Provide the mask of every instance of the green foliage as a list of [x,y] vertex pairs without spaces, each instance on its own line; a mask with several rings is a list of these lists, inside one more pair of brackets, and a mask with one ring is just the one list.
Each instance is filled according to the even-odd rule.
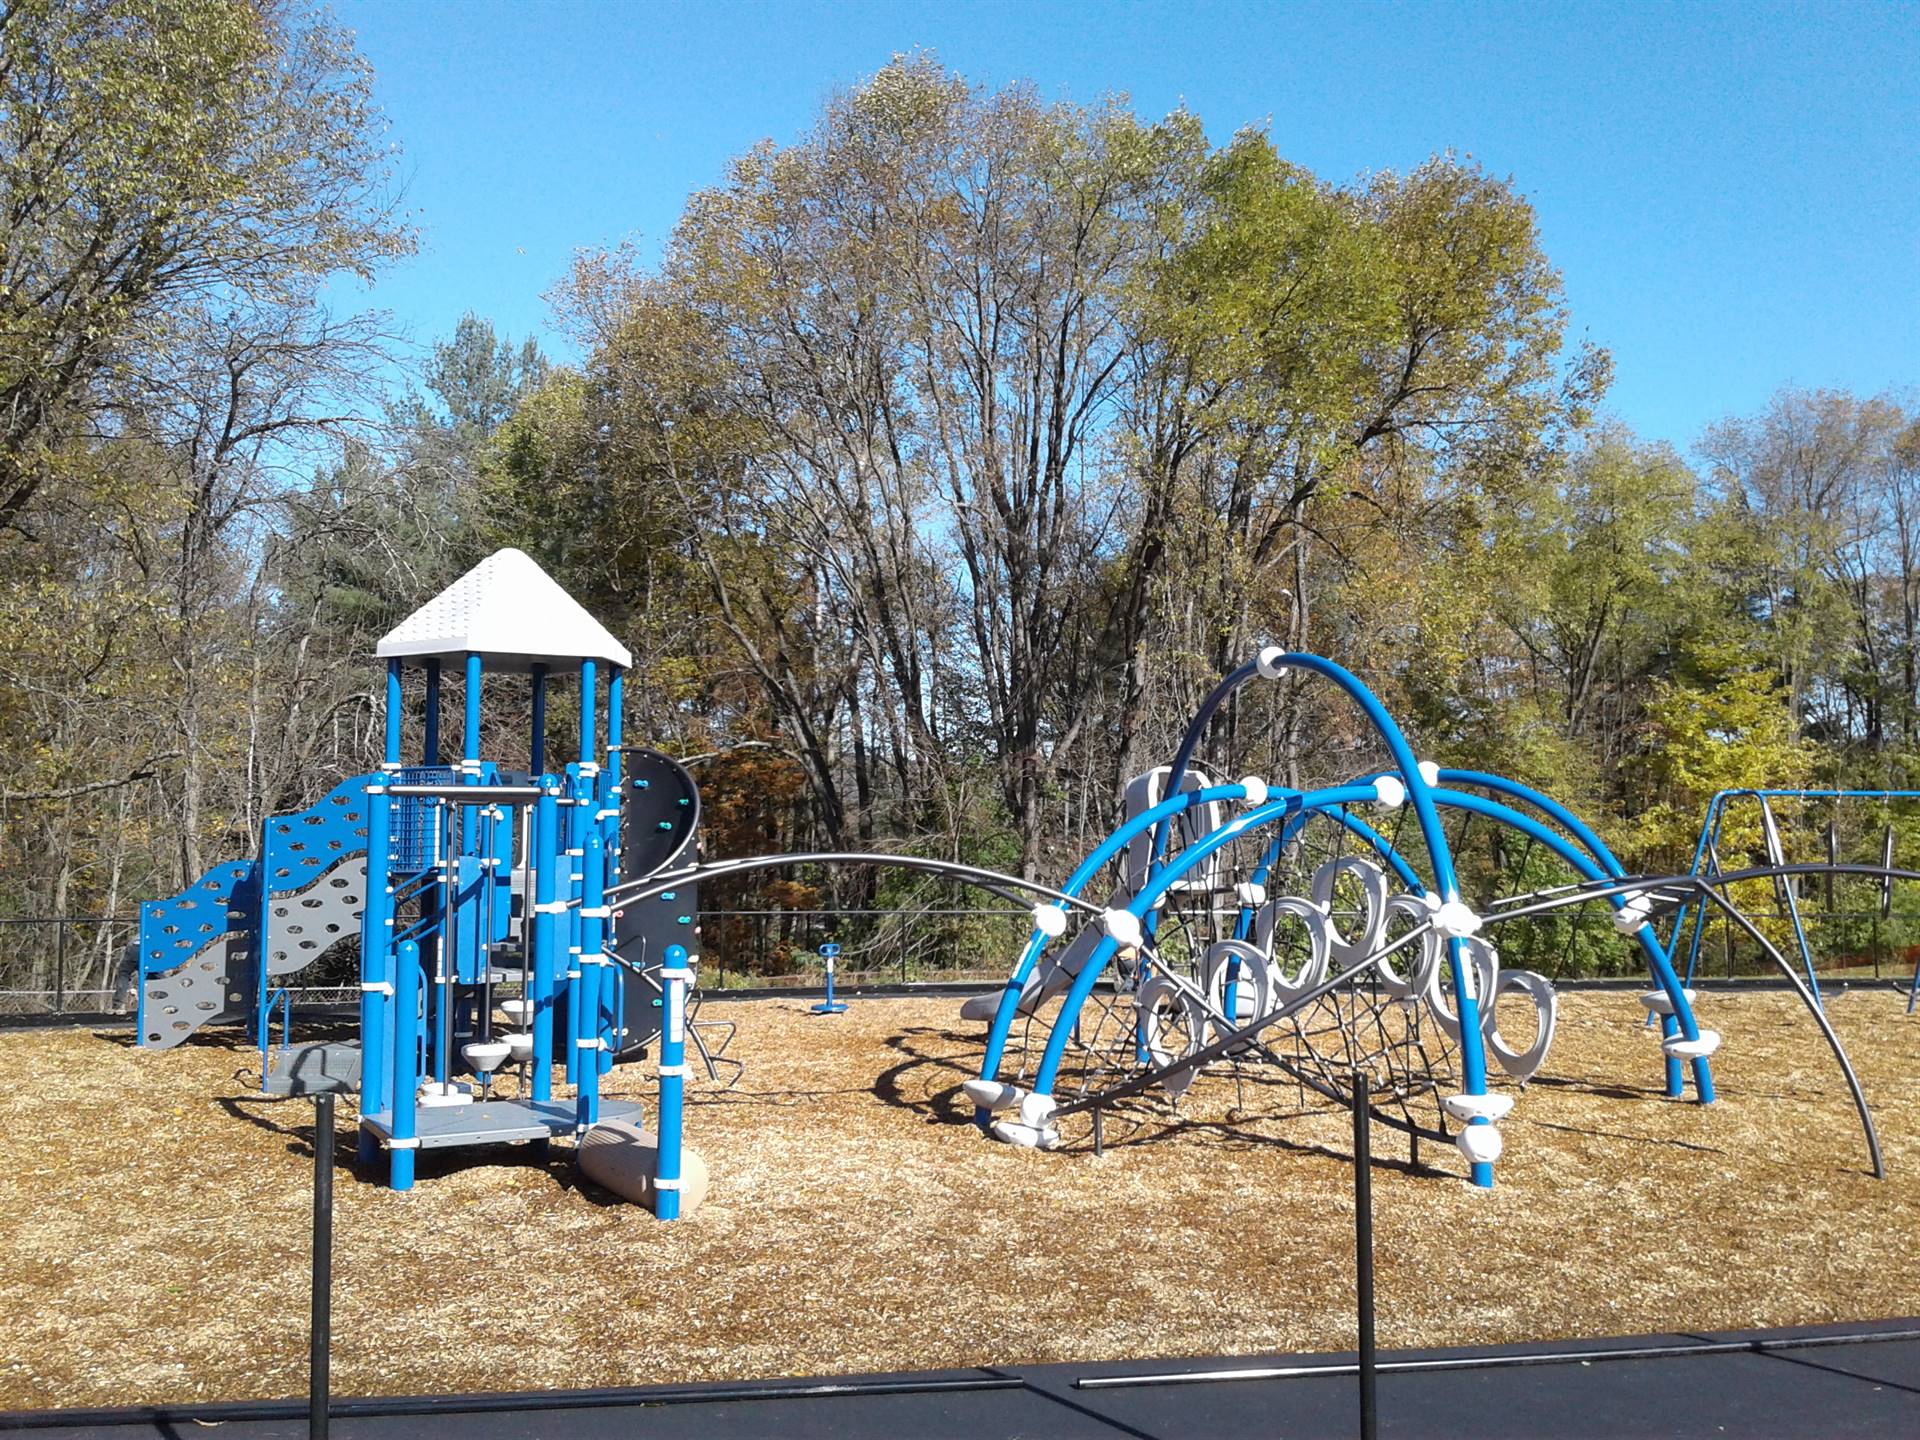
[[371,96],[371,75],[343,30],[327,20],[248,0],[20,0],[0,14],[0,245],[0,528],[15,525],[44,482],[66,478],[76,460],[67,450],[117,386],[148,371],[234,308],[298,305],[328,276],[344,272],[364,278],[414,246],[412,233],[393,219],[385,188],[391,158]]
[[[1684,867],[1708,797],[1727,786],[1920,783],[1920,421],[1908,400],[1793,391],[1705,436],[1697,464],[1594,417],[1611,375],[1606,352],[1569,343],[1563,286],[1520,189],[1453,154],[1346,183],[1313,174],[1257,129],[1211,144],[1198,116],[1049,102],[1028,86],[980,87],[916,52],[830,98],[796,142],[753,146],[689,201],[657,265],[630,247],[583,253],[551,298],[583,359],[559,368],[470,313],[395,395],[378,320],[328,315],[323,288],[409,251],[369,72],[334,21],[274,0],[17,0],[0,14],[0,911],[121,908],[242,847],[260,820],[372,761],[379,725],[374,640],[412,607],[498,545],[525,548],[633,649],[628,736],[699,759],[711,855],[817,847],[899,848],[1055,876],[1109,830],[1124,780],[1165,759],[1216,676],[1269,641],[1337,656],[1382,694],[1424,756],[1510,773],[1575,805],[1635,868]],[[781,973],[808,967],[821,932],[795,912],[840,911],[849,968],[1003,970],[1026,930],[1001,902],[919,879],[804,868],[711,889],[705,905],[786,913],[714,923],[708,947]],[[1381,758],[1348,704],[1287,680],[1243,693],[1202,742],[1212,771],[1311,785],[1371,769]],[[1634,963],[1600,916],[1564,914],[1501,939],[1507,964],[1606,971]],[[1568,879],[1544,851],[1495,849],[1462,860],[1466,884],[1492,890]],[[525,739],[517,692],[492,686],[482,718],[490,753],[516,758]],[[1904,929],[1836,914],[1821,931],[1838,948],[1906,941]],[[1819,816],[1782,807],[1790,846],[1818,843]],[[1758,831],[1737,814],[1723,843],[1744,854]],[[1878,845],[1878,818],[1847,831],[1849,852]],[[1920,818],[1894,810],[1904,859]]]

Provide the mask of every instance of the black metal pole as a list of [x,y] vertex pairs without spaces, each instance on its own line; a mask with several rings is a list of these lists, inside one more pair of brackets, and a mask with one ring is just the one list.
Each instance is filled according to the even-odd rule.
[[54,1000],[54,1013],[59,1014],[64,1013],[66,989],[66,940],[67,924],[64,920],[55,922],[56,945]]
[[1358,1364],[1361,1440],[1377,1440],[1376,1358],[1370,1154],[1370,1113],[1368,1080],[1365,1072],[1355,1072],[1353,1088],[1354,1181],[1356,1254],[1356,1284],[1358,1323]]
[[315,1163],[313,1186],[310,1347],[309,1434],[312,1440],[327,1440],[329,1421],[331,1313],[332,1230],[335,1096],[330,1092],[316,1096]]

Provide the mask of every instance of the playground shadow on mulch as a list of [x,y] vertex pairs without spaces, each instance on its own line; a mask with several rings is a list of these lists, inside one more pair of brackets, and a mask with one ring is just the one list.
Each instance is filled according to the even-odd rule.
[[[1024,1151],[983,1137],[958,1086],[975,1072],[984,1027],[959,1023],[956,997],[858,999],[844,1016],[815,1016],[805,1000],[708,1001],[708,1013],[737,1021],[746,1077],[732,1090],[693,1080],[686,1135],[713,1175],[706,1204],[673,1226],[576,1180],[566,1145],[422,1153],[416,1187],[401,1195],[355,1164],[352,1100],[338,1106],[336,1214],[334,1386],[339,1393],[446,1392],[1340,1348],[1353,1333],[1351,1114],[1287,1081],[1205,1074],[1177,1106],[1149,1095],[1108,1112],[1097,1157],[1083,1116],[1062,1152]],[[1861,991],[1829,1002],[1880,1123],[1890,1178],[1872,1181],[1847,1091],[1826,1047],[1791,995],[1702,993],[1702,1021],[1724,1034],[1714,1107],[1660,1099],[1662,1056],[1632,995],[1567,992],[1547,1072],[1517,1097],[1493,1191],[1473,1190],[1454,1149],[1422,1140],[1415,1168],[1403,1133],[1373,1130],[1381,1343],[1423,1345],[1816,1322],[1920,1312],[1920,1277],[1907,1252],[1920,1227],[1920,1024],[1894,995]],[[0,1089],[11,1109],[0,1146],[0,1313],[8,1316],[0,1408],[281,1396],[303,1392],[314,1105],[252,1092],[257,1052],[241,1032],[161,1053],[128,1048],[119,1036],[68,1030],[0,1033]],[[602,1092],[656,1107],[658,1073],[644,1064],[613,1070]]]

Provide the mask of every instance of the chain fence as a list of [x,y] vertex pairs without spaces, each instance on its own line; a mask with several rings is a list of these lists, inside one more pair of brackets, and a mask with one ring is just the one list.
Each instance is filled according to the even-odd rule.
[[[1031,912],[1023,908],[898,907],[838,909],[725,909],[698,912],[702,981],[708,990],[819,988],[825,976],[824,945],[837,944],[836,982],[844,987],[1003,982],[1031,930]],[[134,1005],[131,954],[137,916],[0,918],[0,1017],[130,1013]],[[1819,974],[1839,980],[1910,981],[1920,952],[1920,915],[1811,907],[1802,917]],[[1777,973],[1765,953],[1717,915],[1701,937],[1697,973],[1701,979],[1760,979]],[[296,1006],[352,1003],[359,995],[350,954],[338,950],[308,970],[308,983],[285,987]],[[1784,914],[1755,916],[1796,966],[1799,958]],[[1690,933],[1676,945],[1676,963],[1684,964]]]
[[[703,984],[710,990],[814,988],[824,983],[823,945],[837,944],[836,983],[851,987],[939,982],[1001,983],[1030,932],[1032,921],[1028,909],[909,908],[704,910],[697,915]],[[0,918],[0,1017],[120,1014],[134,1009],[132,955],[137,915]],[[349,956],[335,951],[308,968],[311,983],[285,986],[296,1007],[351,1003],[359,997]]]

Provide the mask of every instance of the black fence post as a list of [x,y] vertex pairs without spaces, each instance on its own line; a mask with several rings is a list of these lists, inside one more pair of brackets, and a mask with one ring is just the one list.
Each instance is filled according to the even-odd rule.
[[64,1013],[66,988],[66,943],[67,925],[64,920],[55,920],[56,944],[54,990],[54,1011],[56,1015]]
[[1356,1071],[1353,1086],[1354,1177],[1358,1338],[1358,1364],[1361,1440],[1377,1440],[1377,1395],[1370,1145],[1370,1112],[1368,1079],[1364,1071]]
[[309,1411],[309,1434],[312,1440],[327,1440],[329,1421],[331,1317],[332,1230],[335,1096],[330,1092],[316,1096],[315,1163],[313,1183]]

